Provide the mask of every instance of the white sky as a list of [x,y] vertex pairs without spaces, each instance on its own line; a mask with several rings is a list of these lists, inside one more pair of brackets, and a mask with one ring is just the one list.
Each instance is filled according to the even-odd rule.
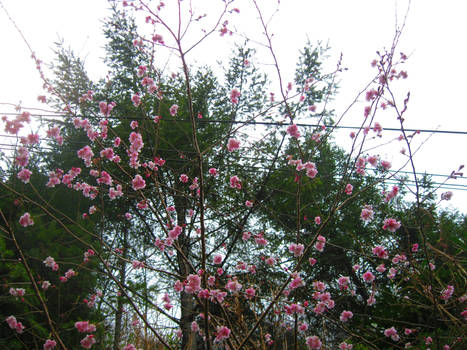
[[[282,0],[278,12],[271,21],[271,31],[275,33],[273,44],[285,77],[285,82],[291,80],[291,67],[295,66],[298,49],[303,46],[307,37],[313,42],[319,41],[328,42],[332,49],[328,64],[329,70],[334,67],[341,52],[344,58],[344,66],[350,70],[340,76],[340,92],[335,101],[334,107],[338,113],[344,110],[358,91],[362,89],[375,72],[369,67],[376,51],[390,46],[393,37],[396,20],[401,23],[408,4],[408,0],[325,0]],[[410,77],[397,86],[402,97],[410,90],[411,98],[406,117],[406,128],[413,128],[467,131],[467,117],[464,105],[467,76],[467,46],[464,38],[467,33],[467,21],[463,18],[467,12],[467,2],[456,0],[413,0],[398,50],[411,55],[405,67]],[[90,75],[95,78],[105,76],[106,70],[102,62],[104,39],[102,33],[102,20],[107,14],[108,3],[104,0],[0,0],[20,28],[39,58],[47,62],[52,58],[53,43],[61,37],[79,55],[85,59]],[[0,103],[20,103],[27,107],[38,106],[37,96],[44,93],[40,90],[42,85],[27,48],[5,13],[0,8]],[[448,174],[462,164],[467,164],[467,135],[448,135],[434,134],[427,140],[415,158],[417,171],[441,174]],[[236,22],[237,30],[260,39],[261,29],[254,26],[256,15],[251,9],[251,1],[239,0],[237,5],[241,12]],[[227,47],[236,37],[228,37],[196,55],[197,60],[211,63],[228,53]],[[467,213],[467,191],[454,191],[454,196],[450,204]],[[342,124],[353,125],[360,121],[364,104],[358,105]],[[278,0],[261,0],[266,18],[277,7]],[[382,114],[378,121],[385,127],[397,126],[393,114]],[[222,0],[202,0],[202,4],[208,13],[216,5],[220,4]],[[339,135],[338,142],[345,146],[348,142],[348,131]],[[11,110],[8,106],[0,104],[0,114]],[[467,184],[467,180],[459,179],[454,184]],[[397,156],[387,155],[393,162],[397,163]],[[429,134],[422,134],[419,140],[424,140]],[[175,0],[165,0],[168,4]]]

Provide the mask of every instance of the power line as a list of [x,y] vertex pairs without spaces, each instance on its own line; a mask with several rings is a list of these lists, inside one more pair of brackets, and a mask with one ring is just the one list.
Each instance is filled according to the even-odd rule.
[[[211,123],[228,124],[258,125],[269,126],[286,126],[290,125],[289,123],[277,122],[255,121],[250,120],[246,121],[210,119],[203,118],[196,121],[198,125]],[[448,130],[424,129],[404,128],[404,131],[408,132],[440,134],[467,135],[467,131]],[[146,117],[136,117],[129,118],[112,116],[106,117],[96,117],[98,116],[89,117],[77,116],[79,117],[100,120],[108,119],[123,120],[150,120]],[[62,114],[42,114],[32,113],[29,115],[36,117],[47,117],[70,118],[72,117],[70,116]],[[323,125],[327,128],[360,130],[361,126],[330,125],[329,125]],[[315,128],[321,128],[324,126],[319,124],[296,123],[297,126]],[[164,122],[178,122],[191,123],[191,119],[163,119]],[[401,132],[401,128],[383,128],[383,131]],[[3,115],[16,115],[19,113],[0,113]]]

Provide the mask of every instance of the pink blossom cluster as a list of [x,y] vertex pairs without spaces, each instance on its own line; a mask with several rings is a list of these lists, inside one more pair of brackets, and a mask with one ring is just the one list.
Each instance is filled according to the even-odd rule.
[[10,295],[17,297],[21,297],[25,295],[25,289],[21,288],[10,288],[9,291]]
[[320,235],[318,235],[315,245],[315,249],[320,252],[323,252],[325,246],[326,240],[326,238]]
[[79,321],[74,324],[75,328],[81,333],[92,333],[96,331],[96,326],[93,324],[89,323],[89,321]]
[[18,334],[21,334],[25,328],[22,323],[17,321],[15,317],[12,315],[8,317],[7,316],[6,321],[11,329],[15,329]]
[[388,218],[384,220],[383,225],[383,230],[387,230],[391,232],[395,232],[396,230],[400,228],[401,224],[400,222],[393,218]]
[[229,138],[227,145],[227,148],[229,152],[232,152],[238,149],[239,149],[240,145],[240,141],[237,140],[233,138]]
[[318,173],[315,163],[311,162],[302,163],[302,161],[300,160],[293,160],[291,156],[287,156],[288,162],[289,163],[287,164],[296,166],[296,171],[306,170],[306,175],[310,178],[315,178]]
[[235,88],[231,90],[230,96],[230,100],[232,104],[238,104],[239,100],[239,98],[241,95],[240,91],[237,89]]
[[302,255],[304,250],[304,246],[303,244],[298,244],[293,243],[288,246],[289,252],[290,252],[294,254],[294,257],[298,257]]
[[34,222],[30,214],[31,213],[26,212],[20,217],[19,222],[21,226],[26,227],[34,225]]
[[287,132],[290,136],[298,139],[301,135],[296,124],[291,124],[291,125],[287,127]]
[[57,271],[59,269],[59,265],[55,262],[54,258],[50,256],[48,256],[43,262],[46,266],[50,268],[54,271]]
[[216,343],[221,342],[225,339],[229,338],[230,336],[231,331],[228,327],[224,326],[220,326],[217,328],[216,335],[215,340],[214,340]]

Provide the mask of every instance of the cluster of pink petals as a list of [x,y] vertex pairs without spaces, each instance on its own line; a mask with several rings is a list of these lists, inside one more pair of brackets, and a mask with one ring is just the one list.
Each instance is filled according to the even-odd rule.
[[91,333],[96,331],[96,326],[93,324],[89,323],[89,321],[79,321],[74,324],[75,328],[81,333]]
[[383,225],[383,230],[387,230],[391,232],[395,232],[396,230],[400,228],[401,224],[400,222],[393,218],[388,218],[384,220]]
[[287,128],[287,132],[290,136],[298,139],[301,135],[296,124],[292,124]]
[[323,252],[325,246],[326,240],[326,238],[320,235],[317,238],[317,240],[314,247],[315,247],[316,250],[320,252]]
[[90,334],[88,335],[80,341],[80,343],[83,348],[90,349],[96,342],[94,335]]
[[235,175],[230,178],[230,186],[231,188],[240,189],[242,188],[241,182],[237,175]]
[[197,292],[201,289],[201,280],[200,276],[194,274],[190,274],[189,276],[188,274],[187,281],[185,287],[185,292],[189,294],[193,294]]
[[340,321],[345,322],[346,322],[353,317],[353,313],[350,311],[345,310],[343,311],[342,312],[340,316]]
[[238,104],[239,100],[239,98],[241,95],[240,91],[238,89],[234,88],[233,90],[232,88],[230,95],[230,99],[232,104]]
[[34,222],[30,214],[31,213],[26,212],[20,217],[19,222],[21,226],[26,227],[34,225]]
[[321,349],[322,344],[320,338],[317,336],[311,336],[306,338],[306,344],[309,350],[317,350]]
[[217,342],[221,342],[225,339],[229,338],[230,336],[231,330],[225,326],[219,326],[217,329],[216,336],[214,341]]
[[227,148],[229,152],[232,152],[238,149],[239,149],[240,145],[240,141],[237,140],[233,138],[230,138],[228,141]]
[[55,340],[47,339],[45,343],[43,345],[43,349],[46,350],[50,350],[55,348],[57,344]]
[[290,252],[294,254],[294,257],[298,257],[302,255],[304,250],[304,246],[303,244],[298,244],[293,243],[288,246],[289,252]]
[[384,335],[387,337],[389,337],[394,341],[399,341],[400,339],[399,334],[398,336],[397,331],[394,327],[390,327],[392,328],[389,328],[384,331]]
[[11,329],[15,329],[18,334],[21,334],[25,328],[22,324],[22,323],[17,321],[15,317],[11,315],[12,316],[7,317],[6,320],[6,321]]
[[363,221],[367,222],[373,220],[374,216],[374,214],[373,207],[370,205],[365,205],[362,209],[361,214],[360,216]]

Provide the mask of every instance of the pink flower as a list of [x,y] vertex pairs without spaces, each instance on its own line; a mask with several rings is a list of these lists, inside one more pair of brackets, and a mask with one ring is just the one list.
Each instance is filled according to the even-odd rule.
[[364,281],[370,283],[374,281],[375,277],[371,271],[368,271],[364,273],[363,276]]
[[388,161],[383,160],[382,162],[381,160],[381,165],[385,171],[389,170],[391,167],[392,166],[390,162]]
[[106,102],[102,101],[99,104],[100,112],[105,116],[109,116],[112,110],[116,105],[115,102],[112,102],[108,104]]
[[132,181],[132,188],[136,191],[142,189],[144,189],[146,185],[145,181],[139,174],[135,176],[135,177]]
[[320,216],[316,216],[314,219],[314,221],[316,225],[320,225],[321,223],[321,218]]
[[381,246],[375,246],[372,250],[373,254],[379,257],[379,258],[386,259],[388,258],[388,254],[385,248]]
[[353,190],[353,186],[351,184],[347,184],[345,188],[345,192],[347,195],[351,195]]
[[93,335],[91,334],[92,335],[88,335],[80,341],[80,343],[83,348],[90,349],[96,342]]
[[370,205],[365,205],[362,210],[360,216],[363,221],[367,222],[373,220],[374,216],[374,212],[372,206]]
[[452,285],[448,285],[442,292],[440,298],[445,301],[451,298],[454,292],[454,287]]
[[348,289],[348,285],[350,282],[350,278],[346,276],[340,276],[338,280],[339,287],[341,290],[345,290]]
[[135,346],[133,344],[129,344],[127,345],[122,349],[125,350],[137,350]]
[[343,311],[340,316],[340,320],[343,322],[346,322],[353,317],[353,313],[350,311]]
[[96,331],[96,327],[94,324],[90,324],[89,321],[80,321],[75,323],[75,328],[81,333],[91,333]]
[[384,264],[381,264],[377,266],[376,270],[381,273],[385,272],[386,270],[386,268]]
[[253,299],[251,298],[255,297],[255,289],[251,288],[249,288],[245,290],[245,298],[248,299]]
[[192,274],[189,274],[187,278],[187,283],[185,287],[185,292],[189,294],[192,294],[198,292],[201,288],[201,280],[200,276]]
[[225,339],[229,338],[231,331],[230,329],[225,326],[221,326],[217,328],[216,336],[214,341],[216,342],[220,342],[224,340]]
[[298,257],[302,255],[304,250],[304,246],[303,244],[298,244],[293,243],[288,246],[289,252],[290,252],[294,254],[294,257]]
[[288,134],[293,137],[298,139],[300,136],[301,135],[298,129],[298,126],[294,124],[293,124],[289,126],[288,125],[287,132]]
[[245,205],[249,208],[253,207],[253,202],[248,200],[245,202]]
[[90,146],[87,145],[81,149],[77,151],[77,154],[79,158],[84,160],[87,167],[91,166],[91,159],[94,155],[94,154],[91,149]]
[[250,237],[251,239],[251,233],[249,232],[243,232],[242,236],[242,240],[245,241],[247,241]]
[[215,176],[217,176],[217,169],[215,168],[210,168],[208,171],[210,175]]
[[238,176],[235,175],[230,178],[230,187],[232,188],[241,189],[242,187],[240,179],[239,180]]
[[224,287],[232,293],[240,291],[242,289],[242,285],[234,279],[235,280],[228,280],[228,281]]
[[141,104],[141,98],[139,94],[140,93],[135,93],[137,94],[134,94],[131,98],[132,101],[134,106],[137,107]]
[[30,177],[32,173],[31,171],[25,168],[23,168],[19,173],[18,171],[17,177],[25,183],[29,183],[30,179]]
[[222,255],[218,254],[217,254],[215,255],[214,255],[213,259],[213,263],[218,265],[222,263],[223,258]]
[[393,218],[388,218],[384,220],[383,224],[384,224],[382,228],[384,229],[382,230],[387,230],[391,232],[394,232],[401,227],[401,223],[397,221]]
[[318,336],[311,336],[306,338],[306,344],[310,350],[317,350],[321,349],[322,344]]
[[266,259],[265,258],[265,263],[270,266],[274,266],[276,263],[276,259],[274,257],[270,257]]
[[170,116],[175,116],[177,114],[179,106],[176,104],[174,104],[170,107],[169,112],[172,115]]
[[392,328],[389,328],[384,331],[384,335],[387,337],[392,337],[390,338],[394,341],[399,341],[400,337],[398,336],[397,331],[394,327],[390,327]]
[[7,316],[6,321],[11,329],[15,329],[17,324],[17,322],[16,318],[12,315],[8,317]]
[[314,247],[316,247],[314,248],[320,252],[321,252],[325,249],[324,248],[326,242],[326,238],[320,235],[317,238],[317,240]]
[[19,220],[20,225],[24,227],[26,227],[34,225],[34,222],[31,216],[27,211],[26,213],[21,216]]
[[50,350],[55,348],[56,346],[56,341],[49,339],[47,339],[43,346],[43,349],[46,350]]
[[238,104],[239,100],[239,98],[241,95],[241,94],[238,89],[234,88],[233,90],[232,88],[230,95],[230,99],[232,104]]
[[183,183],[187,183],[189,180],[189,179],[188,175],[184,174],[181,174],[179,179],[181,179],[179,180]]
[[238,149],[239,149],[240,145],[240,141],[237,140],[233,138],[230,138],[228,141],[227,147],[229,152],[232,152]]
[[453,194],[452,191],[448,191],[441,194],[441,200],[445,200],[448,201],[452,198]]

